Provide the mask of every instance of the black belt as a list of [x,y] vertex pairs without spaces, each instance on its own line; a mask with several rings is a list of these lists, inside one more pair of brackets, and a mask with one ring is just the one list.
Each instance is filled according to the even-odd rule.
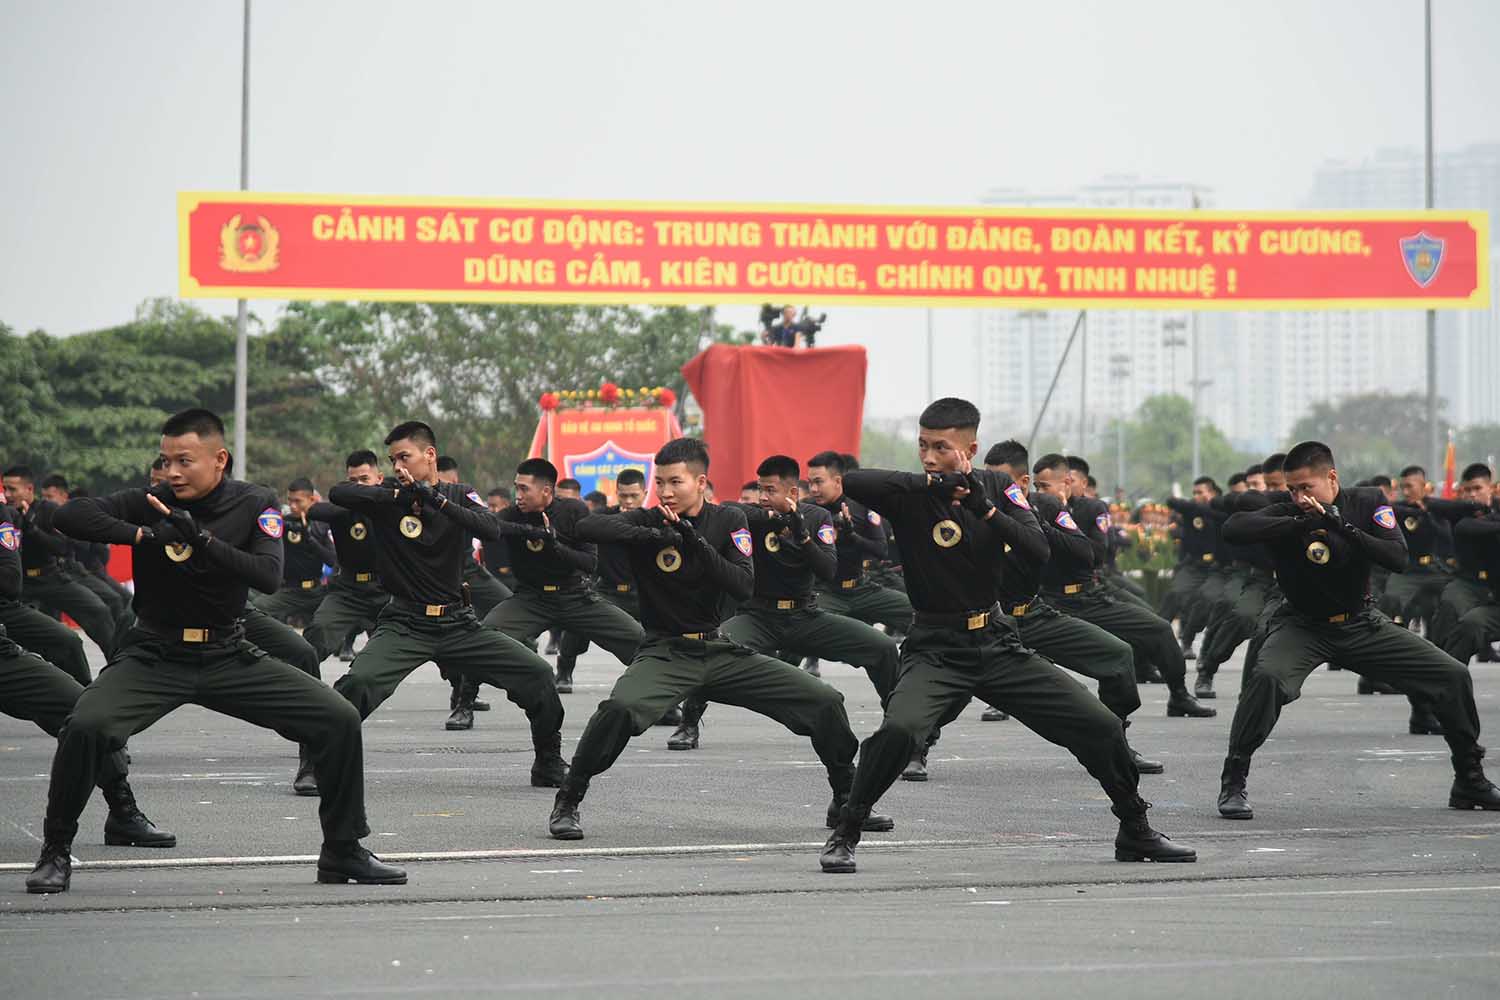
[[802,598],[784,598],[752,597],[745,605],[756,610],[787,611],[817,608],[817,600],[815,595]]
[[186,644],[200,644],[224,642],[243,637],[243,628],[239,623],[226,627],[204,627],[200,628],[163,625],[138,618],[134,627],[151,635],[171,641]]
[[549,594],[565,594],[584,593],[588,591],[588,585],[584,582],[579,582],[559,584],[546,584],[540,585],[522,584],[520,589],[524,591],[529,590]]
[[677,640],[681,639],[697,641],[715,641],[726,638],[720,630],[716,628],[704,631],[688,633],[666,632],[652,630],[648,632],[648,638],[659,638],[669,640]]
[[390,601],[390,606],[398,610],[412,614],[430,618],[439,618],[466,609],[468,605],[460,603],[438,604],[424,604],[408,599],[393,596]]
[[962,631],[972,631],[985,628],[1001,614],[1000,606],[996,604],[987,609],[974,610],[958,613],[935,613],[916,611],[913,617],[914,623],[923,627],[938,628]]
[[61,567],[55,565],[41,567],[27,568],[23,571],[26,578],[38,578],[63,572]]

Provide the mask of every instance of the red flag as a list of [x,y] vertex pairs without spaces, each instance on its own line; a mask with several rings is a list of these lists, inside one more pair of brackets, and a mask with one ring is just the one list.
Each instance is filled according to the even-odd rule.
[[1456,499],[1456,450],[1451,430],[1450,432],[1444,462],[1444,481],[1441,496],[1446,499]]

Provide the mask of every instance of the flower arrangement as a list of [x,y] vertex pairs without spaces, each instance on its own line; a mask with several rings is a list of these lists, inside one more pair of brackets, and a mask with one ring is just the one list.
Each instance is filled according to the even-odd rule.
[[538,405],[544,411],[553,411],[564,405],[609,408],[620,406],[631,407],[645,407],[658,406],[669,409],[676,403],[677,397],[674,391],[666,387],[623,388],[612,382],[604,381],[597,389],[549,391],[539,396]]

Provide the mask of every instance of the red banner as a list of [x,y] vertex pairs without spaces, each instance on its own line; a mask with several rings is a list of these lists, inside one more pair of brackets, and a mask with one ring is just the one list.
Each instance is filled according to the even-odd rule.
[[670,410],[662,408],[588,408],[543,411],[530,451],[530,457],[545,457],[557,467],[560,477],[578,479],[584,495],[596,490],[604,493],[613,504],[615,498],[615,480],[624,468],[640,468],[646,479],[648,505],[654,502],[654,455],[664,443],[681,435],[681,430]]
[[1489,306],[1488,219],[1484,212],[1284,212],[1052,210],[980,208],[931,209],[686,204],[576,203],[186,192],[179,195],[180,287],[184,297],[504,302],[716,303],[803,300],[884,305],[1192,309],[1479,308]]

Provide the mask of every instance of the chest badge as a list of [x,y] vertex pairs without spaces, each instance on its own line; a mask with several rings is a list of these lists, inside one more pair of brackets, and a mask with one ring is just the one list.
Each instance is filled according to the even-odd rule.
[[420,518],[413,515],[404,515],[399,522],[399,529],[401,534],[408,539],[415,539],[421,536],[423,529],[423,524]]
[[535,553],[541,553],[545,547],[545,541],[541,539],[528,539],[525,544],[528,551]]
[[356,541],[362,541],[366,539],[368,532],[366,525],[362,522],[356,522],[349,528],[349,534],[352,539]]
[[1202,530],[1205,526],[1204,519],[1200,516],[1195,516],[1192,521],[1192,527],[1196,530]]
[[1414,532],[1417,530],[1419,523],[1418,518],[1413,516],[1409,516],[1404,519],[1405,529],[1409,532]]
[[164,552],[168,559],[175,563],[183,563],[191,559],[193,552],[193,548],[191,545],[179,543],[173,543],[164,547]]
[[302,533],[295,531],[288,531],[285,537],[288,544],[300,544],[302,540]]
[[681,569],[683,562],[682,555],[676,547],[669,547],[659,551],[655,560],[657,568],[662,572],[668,574],[674,573]]
[[1308,545],[1305,554],[1307,559],[1317,565],[1324,565],[1328,563],[1331,557],[1331,551],[1328,545],[1321,541],[1315,540]]
[[932,530],[933,541],[941,548],[952,548],[962,540],[963,534],[962,528],[955,520],[945,519],[935,524]]
[[764,541],[764,546],[767,551],[774,554],[780,550],[781,544],[779,536],[775,530],[766,534]]

